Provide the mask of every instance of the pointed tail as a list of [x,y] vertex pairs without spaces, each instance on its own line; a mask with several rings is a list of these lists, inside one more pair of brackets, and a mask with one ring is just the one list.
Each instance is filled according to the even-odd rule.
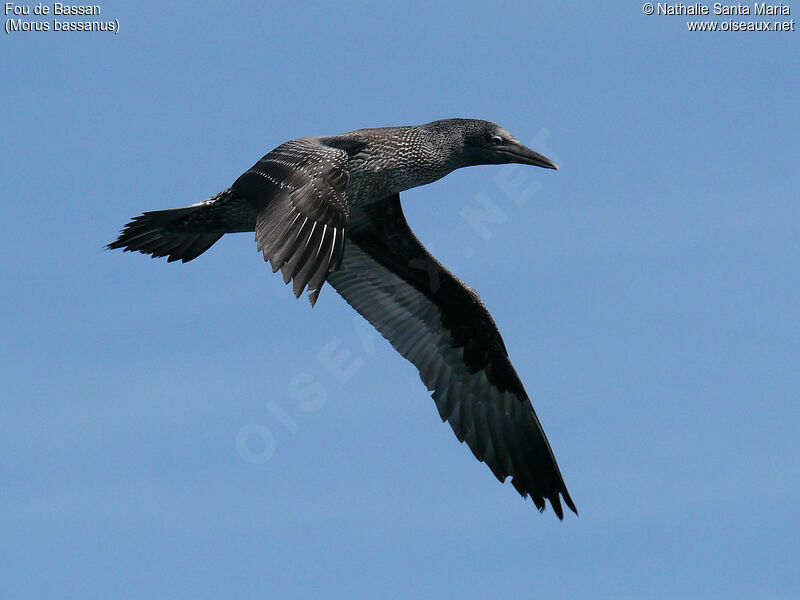
[[138,251],[156,257],[168,257],[168,263],[179,259],[186,263],[203,253],[222,237],[223,233],[193,230],[193,222],[208,205],[204,203],[198,205],[175,209],[148,212],[136,217],[124,227],[117,240],[107,245],[108,250],[120,248],[126,251]]

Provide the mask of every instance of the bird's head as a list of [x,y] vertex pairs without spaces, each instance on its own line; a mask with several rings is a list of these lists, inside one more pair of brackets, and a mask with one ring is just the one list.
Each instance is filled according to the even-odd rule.
[[446,132],[454,162],[454,168],[481,165],[515,163],[530,165],[552,169],[558,169],[557,165],[551,160],[521,143],[509,132],[495,123],[473,119],[450,119],[427,124],[442,132]]

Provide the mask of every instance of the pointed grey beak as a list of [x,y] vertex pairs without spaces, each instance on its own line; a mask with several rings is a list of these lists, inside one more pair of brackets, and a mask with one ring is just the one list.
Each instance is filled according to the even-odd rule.
[[496,147],[495,151],[509,162],[529,165],[558,170],[558,166],[550,159],[520,143],[514,142],[508,142]]

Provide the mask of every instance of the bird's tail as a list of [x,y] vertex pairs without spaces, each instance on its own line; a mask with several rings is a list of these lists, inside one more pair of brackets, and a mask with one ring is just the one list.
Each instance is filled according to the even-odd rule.
[[156,257],[168,257],[169,262],[180,260],[186,263],[203,253],[222,237],[222,232],[209,231],[200,225],[204,222],[203,212],[208,206],[207,202],[196,205],[175,209],[147,212],[136,217],[124,227],[117,240],[109,244],[106,248],[113,249],[121,248],[125,251],[138,251]]

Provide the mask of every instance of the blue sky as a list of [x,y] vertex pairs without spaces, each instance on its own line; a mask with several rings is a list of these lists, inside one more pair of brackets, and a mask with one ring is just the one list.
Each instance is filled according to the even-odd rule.
[[[0,582],[7,598],[500,598],[780,599],[800,597],[799,437],[800,341],[799,33],[689,33],[682,17],[645,16],[637,3],[519,3],[319,4],[105,2],[102,16],[120,20],[120,35],[56,32],[3,35],[0,68],[5,129],[0,154],[3,195],[0,244],[2,338],[0,355]],[[561,171],[473,167],[403,195],[408,220],[424,243],[484,297],[539,413],[581,517],[541,515],[508,484],[500,485],[443,423],[415,371],[326,287],[313,311],[264,266],[250,234],[230,236],[186,266],[102,249],[138,212],[193,204],[225,188],[260,156],[286,139],[455,116],[493,119],[561,164]],[[477,230],[464,215],[492,202],[494,221]],[[353,376],[337,378],[320,354],[339,353]],[[314,398],[298,398],[298,384],[315,384]],[[508,192],[507,180],[518,180],[523,196]]]

